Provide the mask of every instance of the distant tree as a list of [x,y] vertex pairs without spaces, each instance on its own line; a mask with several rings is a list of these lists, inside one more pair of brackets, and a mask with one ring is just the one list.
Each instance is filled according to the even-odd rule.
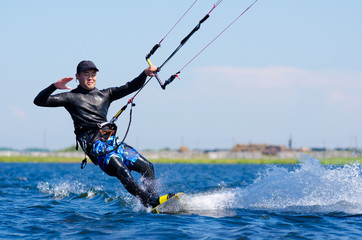
[[75,145],[68,147],[62,150],[59,150],[59,152],[71,152],[78,151],[75,149]]
[[172,150],[168,147],[163,148],[159,150],[161,151],[168,151]]
[[0,151],[11,151],[15,149],[12,148],[4,147],[0,147]]
[[24,151],[33,152],[47,152],[51,151],[48,149],[38,148],[34,147],[32,148],[28,148],[24,149]]

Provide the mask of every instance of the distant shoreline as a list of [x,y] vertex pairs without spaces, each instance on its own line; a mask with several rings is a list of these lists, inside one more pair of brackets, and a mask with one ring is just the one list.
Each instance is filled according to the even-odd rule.
[[[173,159],[163,158],[161,159],[149,159],[152,163],[169,164],[173,163],[186,164],[294,164],[300,161],[296,159],[279,159],[275,158],[255,159]],[[74,157],[45,157],[23,156],[0,156],[0,163],[81,163],[82,158]],[[330,158],[329,158],[325,159],[320,159],[322,164],[330,164],[335,165],[348,164],[356,162],[362,163],[361,159]],[[89,158],[87,162],[91,162]]]

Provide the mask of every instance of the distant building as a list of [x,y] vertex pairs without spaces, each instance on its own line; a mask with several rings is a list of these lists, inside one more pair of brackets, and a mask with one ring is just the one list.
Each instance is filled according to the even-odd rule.
[[324,147],[314,147],[310,149],[312,150],[310,151],[317,152],[325,152],[327,149]]
[[190,149],[189,148],[185,146],[181,146],[178,150],[178,152],[183,153],[190,153]]
[[290,152],[291,150],[285,146],[281,145],[277,145],[257,144],[247,144],[249,145],[243,144],[237,144],[229,151],[234,152],[260,152],[264,155],[275,156],[279,154],[277,153],[284,152]]

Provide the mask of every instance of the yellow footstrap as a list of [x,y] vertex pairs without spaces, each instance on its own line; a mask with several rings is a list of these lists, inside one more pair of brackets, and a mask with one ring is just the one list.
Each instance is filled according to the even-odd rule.
[[168,197],[168,194],[161,196],[159,199],[160,204],[162,204],[167,201]]

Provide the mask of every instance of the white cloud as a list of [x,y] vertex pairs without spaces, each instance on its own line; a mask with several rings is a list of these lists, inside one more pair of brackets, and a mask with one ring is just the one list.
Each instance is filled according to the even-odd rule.
[[341,84],[355,85],[356,84],[360,87],[362,87],[361,81],[362,79],[362,72],[353,73],[349,73],[334,71],[330,71],[326,70],[322,71],[318,71],[306,70],[293,67],[278,67],[280,66],[261,68],[240,68],[223,66],[225,67],[205,67],[197,69],[197,72],[208,78],[215,78],[220,79],[221,76],[223,80],[231,82],[238,86],[246,86],[271,87],[277,88],[282,87],[298,86],[305,87],[321,87],[319,86],[332,87]]
[[11,106],[10,108],[12,115],[19,119],[23,119],[26,118],[27,115],[26,112],[14,106]]
[[356,109],[361,107],[361,99],[359,95],[348,95],[338,90],[330,90],[328,93],[328,97],[330,101],[333,105],[341,106],[344,110],[348,110],[347,111]]
[[301,70],[294,68],[271,67],[269,68],[245,68],[223,67],[210,68],[203,68],[198,71],[203,74],[207,75],[211,73],[213,77],[222,77],[222,79],[230,82],[238,86],[242,86],[244,87],[248,86],[267,87],[276,87],[287,86],[291,85],[291,81],[288,79],[293,79],[295,82],[295,76],[301,74]]
[[362,94],[358,94],[362,89],[362,72],[349,72],[334,70],[306,70],[293,67],[284,67],[248,68],[227,67],[206,67],[197,69],[200,78],[204,81],[213,82],[217,85],[224,84],[230,84],[232,89],[236,91],[251,89],[260,89],[258,90],[266,89],[274,94],[275,98],[285,99],[297,95],[301,96],[305,98],[310,97],[312,92],[314,97],[318,97],[317,101],[323,100],[332,108],[337,106],[347,110],[351,110],[355,108],[362,107]]

